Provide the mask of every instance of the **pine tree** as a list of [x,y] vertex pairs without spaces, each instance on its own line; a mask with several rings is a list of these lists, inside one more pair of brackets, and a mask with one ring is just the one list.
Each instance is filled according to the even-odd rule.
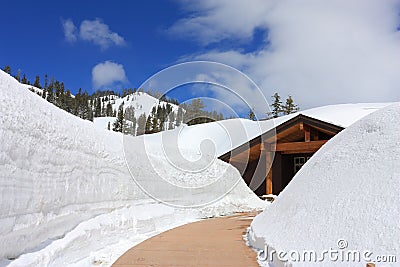
[[109,117],[113,116],[113,112],[112,105],[110,102],[108,102],[106,108],[106,116]]
[[[55,81],[54,83],[54,78],[52,78],[50,83],[46,89],[46,94],[47,98],[46,98],[48,102],[53,103],[54,103],[54,87]],[[80,91],[78,92],[81,92],[81,88]]]
[[95,106],[95,110],[94,115],[96,117],[101,117],[102,111],[101,101],[100,98],[97,98],[93,101],[95,101],[94,106]]
[[87,114],[87,120],[92,121],[92,123],[94,118],[93,114],[94,116],[93,111],[92,109],[88,109],[88,114],[87,112],[88,116]]
[[47,89],[48,87],[48,76],[49,75],[45,74],[45,78],[44,89]]
[[131,119],[130,132],[127,134],[130,134],[134,136],[136,135],[136,127],[137,121],[135,117],[133,117],[132,121]]
[[21,71],[19,68],[15,77],[15,79],[19,82],[21,82]]
[[119,132],[123,132],[124,130],[125,123],[124,112],[124,108],[123,110],[124,103],[122,103],[119,107],[118,114],[116,119],[114,123],[113,124],[113,131]]
[[126,108],[125,111],[125,119],[132,122],[135,120],[135,111],[134,107],[130,106]]
[[175,113],[171,111],[168,116],[168,120],[169,122],[168,126],[168,130],[170,130],[174,129]]
[[106,112],[105,103],[106,102],[102,101],[101,116],[104,117],[106,116]]
[[6,74],[11,74],[11,67],[8,65],[6,65],[3,70],[4,70],[4,72],[8,73]]
[[150,115],[149,115],[146,120],[145,125],[145,133],[149,133],[151,132],[152,124],[152,119]]
[[248,119],[254,121],[256,119],[255,114],[253,108],[251,108],[248,115]]
[[140,115],[137,122],[138,126],[137,131],[137,136],[142,135],[145,133],[146,125],[146,117],[145,113],[144,113]]
[[184,115],[184,120],[188,125],[192,125],[197,124],[205,122],[204,121],[202,117],[204,116],[204,113],[202,109],[205,107],[204,104],[200,98],[196,98],[198,99],[193,99],[191,103],[187,106],[186,111],[186,113]]
[[66,93],[65,94],[65,110],[70,113],[72,113],[74,109],[74,100],[71,95],[70,90],[67,89]]
[[283,114],[288,115],[286,114],[291,114],[296,112],[300,110],[299,109],[298,105],[295,104],[290,94],[287,99],[284,106],[282,106]]
[[28,84],[28,82],[25,74],[23,74],[22,83],[24,84]]
[[37,76],[36,75],[34,85],[33,86],[41,89],[42,88],[40,84],[40,78],[41,77]]
[[278,93],[276,93],[272,96],[273,100],[273,103],[270,105],[272,109],[272,111],[267,114],[268,116],[268,118],[275,118],[279,117],[282,111],[282,103],[280,99],[281,98]]
[[176,126],[180,126],[181,123],[183,119],[183,111],[181,107],[179,105],[176,118]]
[[[152,132],[158,132],[159,130],[159,122],[158,118],[160,115],[160,109],[157,109],[157,112],[156,110],[156,106],[153,106],[151,113],[151,128]],[[151,129],[146,129],[146,132],[150,130]]]

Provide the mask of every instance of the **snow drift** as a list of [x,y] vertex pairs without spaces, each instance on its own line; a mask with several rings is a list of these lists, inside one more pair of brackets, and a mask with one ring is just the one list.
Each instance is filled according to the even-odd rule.
[[[118,247],[127,249],[126,244],[130,245],[158,232],[183,223],[204,217],[263,207],[264,205],[243,182],[237,170],[222,161],[216,160],[213,164],[214,171],[223,170],[225,179],[234,179],[238,181],[232,191],[217,202],[203,208],[182,210],[160,204],[143,193],[133,181],[125,161],[123,144],[127,140],[120,134],[97,129],[92,122],[82,120],[54,106],[30,91],[7,74],[0,71],[0,177],[0,258],[4,264],[19,265],[62,266],[81,263],[88,266],[87,258],[92,252],[121,243]],[[143,159],[148,158],[146,151],[134,150],[136,160],[133,173],[145,178],[151,178],[153,174],[151,165]],[[197,199],[214,193],[204,190],[198,192]],[[208,174],[203,172],[195,175],[196,180],[203,176],[207,179]],[[133,145],[139,139],[132,137],[127,137]],[[155,183],[153,188],[164,189]],[[165,170],[164,175],[174,175]],[[115,260],[117,256],[115,252],[111,258]],[[147,210],[144,215],[140,208]],[[182,199],[189,196],[176,196]],[[107,264],[113,263],[109,258]]]
[[[266,244],[269,248],[279,251],[296,251],[315,250],[320,256],[324,250],[332,248],[338,249],[338,240],[347,245],[346,249],[363,251],[368,250],[372,252],[371,261],[378,255],[395,255],[400,256],[400,229],[399,225],[400,215],[400,133],[400,104],[393,104],[362,119],[341,132],[320,149],[303,167],[278,197],[275,202],[253,220],[248,236],[251,245],[258,249],[264,250]],[[325,258],[324,266],[338,264],[349,266],[360,266],[360,263],[340,262],[334,263]],[[293,262],[294,266],[308,266],[311,262]],[[276,260],[270,266],[284,266]]]

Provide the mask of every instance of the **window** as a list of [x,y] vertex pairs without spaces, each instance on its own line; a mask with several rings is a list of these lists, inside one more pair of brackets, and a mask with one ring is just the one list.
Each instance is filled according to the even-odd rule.
[[308,157],[294,157],[294,174],[296,174],[300,169],[306,162],[306,161],[310,159],[309,155]]

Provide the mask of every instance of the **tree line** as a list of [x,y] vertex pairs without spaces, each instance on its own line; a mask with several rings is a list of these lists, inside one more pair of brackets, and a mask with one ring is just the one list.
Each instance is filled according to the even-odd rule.
[[[80,87],[76,95],[72,95],[70,90],[66,88],[63,82],[57,80],[53,77],[49,78],[47,74],[44,77],[43,87],[39,75],[36,75],[33,84],[28,79],[19,69],[13,76],[12,74],[11,67],[7,65],[3,70],[12,76],[21,83],[33,86],[42,90],[41,92],[35,92],[40,96],[56,106],[70,113],[83,119],[92,121],[96,117],[115,117],[113,124],[109,123],[107,129],[132,135],[139,135],[147,133],[154,133],[166,130],[174,129],[183,123],[190,125],[222,120],[224,119],[223,114],[216,111],[207,111],[202,100],[198,98],[193,100],[189,103],[185,103],[179,104],[178,100],[166,96],[157,91],[132,88],[127,88],[122,90],[122,94],[110,90],[96,91],[90,95]],[[127,96],[127,101],[134,94],[140,92],[144,92],[164,102],[154,106],[148,115],[144,113],[135,118],[135,109],[132,105],[126,107],[124,102],[118,107],[118,111],[112,108],[117,98],[123,98]],[[276,118],[280,116],[297,112],[299,109],[290,95],[286,98],[285,103],[282,103],[280,95],[276,92],[272,97],[271,112],[267,113],[267,119]],[[248,118],[252,120],[256,120],[253,108],[248,112]],[[173,111],[173,105],[179,106]],[[30,90],[35,91],[32,87]]]
[[132,135],[139,135],[152,133],[156,133],[161,131],[174,129],[184,123],[188,125],[192,125],[214,121],[223,120],[224,118],[223,114],[215,111],[210,112],[204,110],[205,106],[201,99],[194,99],[189,103],[185,103],[174,107],[170,102],[163,102],[153,106],[148,116],[143,112],[136,120],[134,107],[130,106],[124,108],[125,103],[124,102],[119,106],[116,118],[111,127],[111,123],[109,123],[107,129]]
[[[291,95],[288,95],[284,104],[281,100],[281,96],[277,93],[275,93],[272,97],[273,101],[270,105],[271,109],[271,111],[266,114],[266,119],[270,119],[277,118],[283,115],[286,115],[298,112],[300,110],[299,106],[295,103]],[[249,113],[248,114],[248,118],[251,120],[255,120],[257,119],[253,109],[250,109]]]

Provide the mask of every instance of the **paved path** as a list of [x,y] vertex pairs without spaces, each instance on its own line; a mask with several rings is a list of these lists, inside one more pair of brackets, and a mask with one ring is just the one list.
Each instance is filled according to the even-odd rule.
[[205,220],[189,224],[164,232],[145,241],[130,249],[117,260],[113,265],[115,267],[137,267],[152,266],[156,267],[167,266],[180,266],[184,267],[193,266],[232,266],[249,267],[253,266],[258,267],[256,259],[256,254],[251,248],[247,247],[242,236],[245,232],[255,214],[245,213],[232,216],[222,217]]

